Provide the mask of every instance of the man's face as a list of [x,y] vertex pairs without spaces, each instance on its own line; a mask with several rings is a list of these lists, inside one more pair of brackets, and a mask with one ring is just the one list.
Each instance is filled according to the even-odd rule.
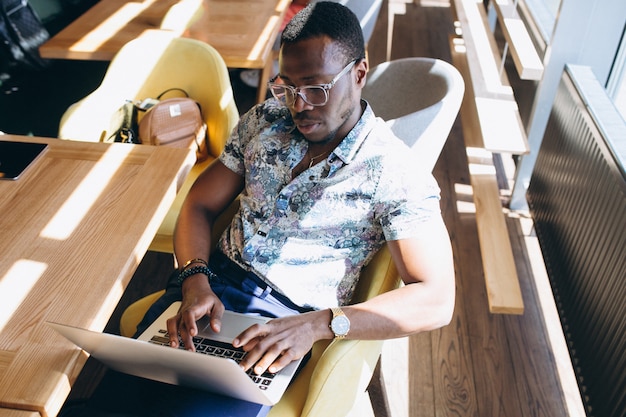
[[[343,139],[357,122],[361,114],[361,107],[360,103],[361,89],[364,85],[367,66],[365,62],[360,61],[336,82],[328,92],[328,102],[322,106],[313,106],[306,103],[299,95],[289,108],[298,129],[308,141],[319,143],[331,142],[335,139]],[[279,63],[280,71],[280,78],[285,84],[295,87],[324,84],[329,83],[349,63],[335,43],[326,37],[317,37],[289,45],[284,45],[281,50]]]

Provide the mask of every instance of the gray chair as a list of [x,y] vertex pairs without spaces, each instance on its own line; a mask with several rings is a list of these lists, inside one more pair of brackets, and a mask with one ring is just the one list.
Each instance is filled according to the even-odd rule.
[[389,124],[394,133],[416,152],[416,161],[432,169],[437,161],[459,111],[465,89],[463,79],[457,69],[447,62],[433,58],[416,57],[400,59],[382,63],[371,69],[362,95],[371,105],[375,113]]

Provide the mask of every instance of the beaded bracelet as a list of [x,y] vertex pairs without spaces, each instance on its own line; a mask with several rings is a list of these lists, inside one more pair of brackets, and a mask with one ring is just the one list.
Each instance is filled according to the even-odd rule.
[[185,270],[181,271],[177,279],[178,284],[181,285],[185,279],[193,275],[200,273],[206,275],[210,279],[217,277],[207,266],[202,265],[200,266],[194,266]]

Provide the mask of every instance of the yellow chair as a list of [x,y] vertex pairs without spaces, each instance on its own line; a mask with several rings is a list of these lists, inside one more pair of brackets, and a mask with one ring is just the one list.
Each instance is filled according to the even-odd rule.
[[[275,405],[269,413],[269,417],[339,417],[350,416],[359,417],[363,416],[362,407],[371,410],[366,390],[371,379],[382,349],[383,341],[359,340],[342,340],[338,341],[319,341],[313,346],[312,357],[288,389],[279,403]],[[366,300],[384,292],[397,288],[400,283],[399,277],[387,246],[384,246],[362,271],[353,302],[358,302]],[[130,305],[123,314],[120,321],[120,331],[123,336],[131,337],[148,309],[165,291],[161,291],[149,295]],[[238,208],[237,200],[219,218],[214,227],[213,238],[217,239]]]
[[109,127],[111,116],[127,100],[140,100],[146,98],[155,98],[162,92],[170,88],[182,88],[194,99],[200,103],[203,116],[207,125],[210,158],[194,166],[179,190],[178,194],[151,245],[150,250],[173,253],[174,226],[183,201],[193,182],[212,160],[220,154],[230,133],[239,119],[227,68],[222,58],[216,50],[207,44],[196,40],[178,37],[172,32],[151,30],[127,44],[119,51],[111,62],[100,86],[90,94],[67,109],[60,122],[58,138],[98,142]]

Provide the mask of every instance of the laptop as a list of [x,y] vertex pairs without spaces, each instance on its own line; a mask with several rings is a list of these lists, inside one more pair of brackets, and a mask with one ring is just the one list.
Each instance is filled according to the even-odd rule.
[[252,324],[268,322],[268,318],[224,311],[220,333],[212,332],[207,316],[198,321],[199,334],[194,339],[196,352],[171,348],[166,330],[166,320],[178,312],[180,301],[171,305],[163,314],[136,339],[104,333],[100,333],[57,323],[47,323],[66,338],[112,369],[121,372],[166,383],[196,388],[255,403],[266,405],[273,405],[279,401],[298,368],[300,361],[295,361],[275,374],[267,373],[258,376],[251,371],[245,372],[237,364],[246,353],[232,346],[232,340]]
[[42,143],[0,141],[0,180],[17,180],[20,176],[43,152],[47,145]]

